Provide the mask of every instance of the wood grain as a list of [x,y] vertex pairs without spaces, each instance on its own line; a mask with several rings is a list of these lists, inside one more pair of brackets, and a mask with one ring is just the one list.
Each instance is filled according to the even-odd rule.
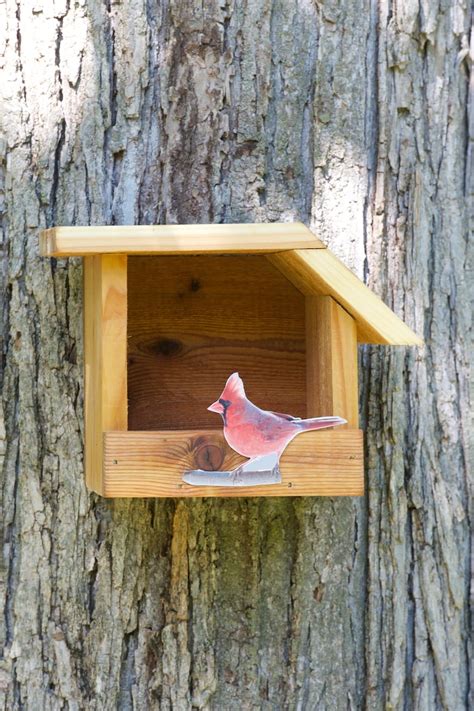
[[358,368],[357,333],[355,320],[331,296],[308,296],[306,300],[307,398],[308,416],[338,415],[347,419],[348,423],[344,428],[358,428]]
[[303,250],[291,251],[269,256],[268,259],[278,268],[306,295],[330,295],[347,310],[357,322],[358,342],[388,345],[422,345],[423,341],[387,306],[367,287],[329,250]]
[[244,380],[249,397],[262,407],[302,416],[306,415],[305,335],[304,296],[262,256],[191,256],[187,257],[129,257],[129,286],[128,362],[129,430],[210,428],[221,425],[218,416],[206,408],[219,396],[227,378],[233,371],[238,371]]
[[123,256],[111,255],[91,257],[84,259],[84,339],[85,361],[85,446],[86,482],[89,488],[99,493],[103,493],[102,438],[106,429],[127,430],[127,384],[126,363],[127,341],[126,337],[127,319],[127,258]]
[[[222,471],[236,466],[244,459],[228,448],[220,431],[106,432],[104,436],[104,495],[108,497],[194,497],[277,496],[358,496],[363,494],[363,443],[361,431],[349,429],[303,433],[290,443],[281,460],[282,484],[253,487],[195,487],[182,482],[182,476],[185,470],[198,467],[205,461],[215,461]],[[206,451],[217,450],[208,459]]]
[[236,253],[267,253],[299,248],[324,248],[324,244],[301,222],[288,223],[208,224],[137,226],[62,226],[42,231],[40,235],[40,252],[42,256],[57,257],[81,256],[110,253],[135,254]]

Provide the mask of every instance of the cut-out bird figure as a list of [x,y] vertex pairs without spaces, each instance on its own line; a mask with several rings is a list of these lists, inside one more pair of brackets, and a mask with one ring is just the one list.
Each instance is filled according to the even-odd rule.
[[[229,377],[223,391],[218,400],[211,404],[208,409],[222,416],[224,427],[224,436],[230,447],[240,454],[248,458],[246,462],[231,472],[208,472],[201,470],[187,471],[183,478],[187,483],[203,485],[258,485],[266,483],[278,483],[281,479],[279,464],[281,455],[291,440],[300,433],[345,424],[346,420],[340,417],[332,416],[304,419],[285,414],[263,410],[251,402],[246,396],[242,379],[237,372]],[[223,476],[227,474],[228,484]],[[218,475],[219,481],[212,475]]]

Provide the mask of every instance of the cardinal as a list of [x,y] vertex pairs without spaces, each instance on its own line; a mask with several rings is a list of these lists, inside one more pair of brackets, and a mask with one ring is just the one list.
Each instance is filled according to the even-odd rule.
[[228,379],[223,391],[218,399],[208,407],[209,411],[217,413],[222,417],[224,437],[232,449],[250,459],[236,470],[236,474],[255,472],[271,471],[280,477],[279,464],[280,456],[291,440],[300,433],[345,424],[346,420],[337,416],[332,416],[304,419],[281,413],[263,410],[251,402],[246,395],[243,382],[236,371]]

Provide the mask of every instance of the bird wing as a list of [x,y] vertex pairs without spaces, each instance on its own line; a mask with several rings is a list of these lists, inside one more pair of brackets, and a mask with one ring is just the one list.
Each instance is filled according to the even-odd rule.
[[281,413],[272,411],[270,411],[272,415],[274,415],[279,418],[283,419],[287,421],[301,421],[302,419],[303,418],[293,416],[288,414]]

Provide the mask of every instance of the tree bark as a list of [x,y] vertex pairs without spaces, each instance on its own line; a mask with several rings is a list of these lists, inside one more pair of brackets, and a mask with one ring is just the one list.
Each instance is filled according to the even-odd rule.
[[[5,611],[1,626],[0,695],[5,709],[465,709],[469,691],[469,485],[467,459],[468,361],[471,314],[467,261],[467,198],[472,197],[473,104],[468,102],[470,10],[462,0],[427,2],[232,0],[145,2],[6,2],[0,6],[1,109],[0,162],[5,271],[3,403],[7,439],[2,484],[4,551],[0,596]],[[87,492],[83,478],[82,273],[80,259],[50,260],[38,258],[38,230],[56,224],[122,224],[263,221],[302,219],[402,317],[426,340],[422,350],[366,348],[361,351],[361,413],[366,433],[367,495],[364,499],[104,500]]]

